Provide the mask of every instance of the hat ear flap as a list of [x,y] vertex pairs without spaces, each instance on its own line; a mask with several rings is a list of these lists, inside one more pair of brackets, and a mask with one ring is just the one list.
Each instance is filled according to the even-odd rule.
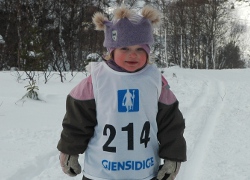
[[160,26],[161,22],[162,15],[158,10],[153,8],[152,6],[147,5],[142,9],[142,13],[141,13],[143,17],[149,19],[154,27],[156,27]]
[[105,29],[104,25],[105,27],[105,22],[109,21],[108,20],[108,19],[104,14],[100,12],[96,12],[93,16],[92,18],[93,22],[94,23],[96,28],[94,29],[99,30],[103,30]]

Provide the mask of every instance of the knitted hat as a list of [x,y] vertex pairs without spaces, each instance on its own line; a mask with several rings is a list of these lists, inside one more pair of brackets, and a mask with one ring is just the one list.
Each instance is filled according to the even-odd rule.
[[93,18],[93,22],[96,26],[96,30],[103,30],[105,35],[103,46],[108,49],[112,49],[120,47],[125,47],[135,45],[148,45],[149,47],[154,43],[153,32],[153,28],[159,26],[161,21],[161,14],[159,11],[148,5],[143,8],[141,15],[136,14],[136,12],[127,8],[123,4],[121,7],[114,10],[114,14],[113,21],[109,21],[107,17],[102,13],[98,12],[94,14]]

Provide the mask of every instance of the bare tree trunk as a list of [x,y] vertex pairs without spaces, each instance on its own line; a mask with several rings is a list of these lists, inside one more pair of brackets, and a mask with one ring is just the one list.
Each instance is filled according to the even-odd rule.
[[[4,66],[5,62],[5,52],[7,44],[6,41],[3,45],[2,52],[0,58],[1,65],[0,66],[1,67],[3,68],[5,65]],[[8,38],[8,34],[10,25],[11,14],[9,13],[8,17],[7,24],[5,32],[5,36],[2,38],[6,39]],[[5,3],[6,7],[6,12],[10,12],[11,10],[11,6],[7,3],[10,2],[6,0],[4,3]]]
[[180,52],[181,56],[180,65],[181,69],[183,66],[183,40],[182,36],[183,36],[181,33],[181,37],[180,48]]
[[22,68],[21,63],[21,59],[20,55],[22,47],[22,40],[20,30],[21,32],[21,5],[20,0],[18,0],[17,3],[16,10],[17,8],[17,27],[18,41],[17,58],[17,62],[19,70],[23,69]]
[[164,32],[165,37],[164,41],[165,39],[165,59],[166,67],[170,66],[168,64],[167,48],[167,33],[166,28]]

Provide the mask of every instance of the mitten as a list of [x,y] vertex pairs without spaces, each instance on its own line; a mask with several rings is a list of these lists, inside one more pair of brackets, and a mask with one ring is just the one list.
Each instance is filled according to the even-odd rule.
[[64,173],[72,177],[77,175],[81,173],[81,167],[78,161],[79,155],[71,155],[65,154],[61,152],[59,157],[61,166]]
[[157,180],[174,180],[179,171],[181,163],[179,162],[172,161],[168,160],[165,160],[164,164],[160,169],[157,175]]

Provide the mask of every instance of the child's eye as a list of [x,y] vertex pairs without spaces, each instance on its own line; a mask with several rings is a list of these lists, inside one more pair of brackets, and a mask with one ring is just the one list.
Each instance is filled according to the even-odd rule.
[[136,50],[140,51],[144,51],[144,49],[143,48],[139,48]]
[[122,50],[128,50],[128,48],[127,47],[123,47],[123,48],[120,49]]

